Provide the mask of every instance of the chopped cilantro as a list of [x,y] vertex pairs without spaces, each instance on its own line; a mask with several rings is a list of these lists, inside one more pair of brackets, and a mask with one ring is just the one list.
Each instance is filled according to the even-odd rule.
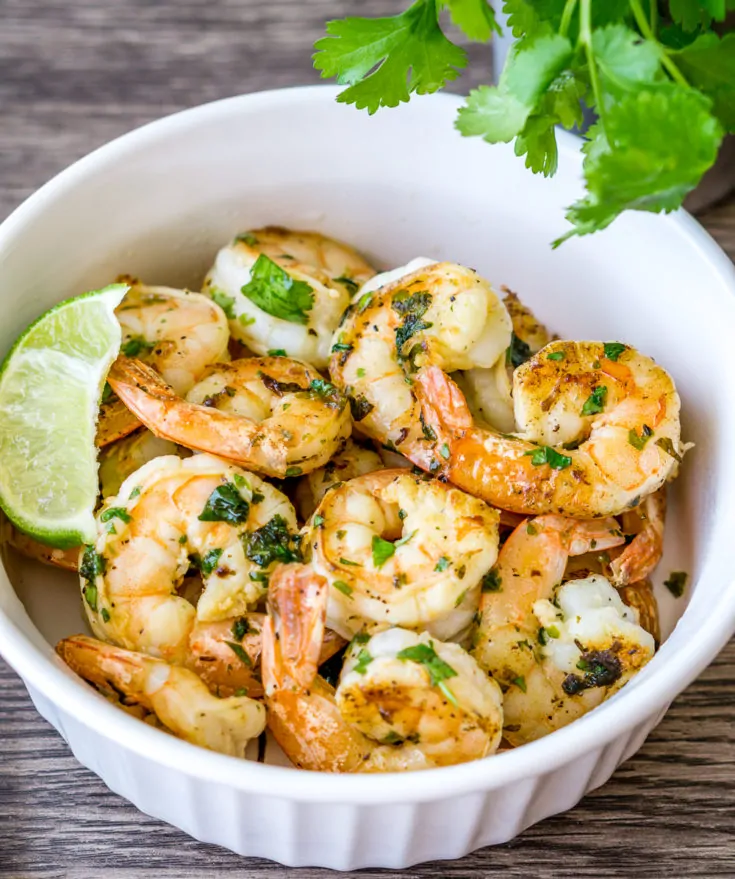
[[296,279],[261,252],[252,268],[249,282],[241,288],[241,292],[259,308],[272,316],[290,322],[304,325],[308,324],[308,313],[312,308],[314,300],[313,288],[307,283]]
[[526,452],[523,454],[532,456],[531,463],[535,466],[540,466],[547,464],[553,469],[562,470],[572,465],[572,459],[555,451],[554,449],[548,446],[544,446]]
[[397,653],[397,659],[404,661],[412,661],[424,666],[430,676],[430,686],[438,686],[449,701],[456,705],[456,698],[444,683],[448,679],[456,676],[457,672],[443,660],[439,656],[436,652],[432,641],[427,644],[422,643],[404,649]]
[[156,347],[156,343],[147,341],[140,337],[132,337],[121,345],[120,351],[124,356],[133,358],[138,356],[142,353],[150,351]]
[[493,568],[483,576],[481,583],[481,588],[482,592],[498,592],[502,591],[502,579],[496,568]]
[[343,594],[347,597],[351,597],[354,590],[349,584],[342,580],[334,580],[332,583],[333,587]]
[[80,573],[82,577],[92,584],[96,581],[97,577],[103,575],[106,569],[106,559],[96,551],[93,544],[85,547],[80,566]]
[[303,472],[302,468],[295,466],[291,466],[286,469],[285,474],[285,478],[291,478],[295,477],[300,476]]
[[639,451],[643,449],[653,433],[651,428],[644,424],[641,431],[640,436],[634,428],[630,429],[628,435],[629,444]]
[[252,667],[252,661],[242,646],[238,643],[230,641],[225,641],[225,642],[245,666]]
[[677,452],[671,439],[667,437],[663,437],[656,441],[656,445],[662,449],[662,450],[681,464],[682,458]]
[[233,525],[240,525],[248,520],[250,505],[240,494],[234,483],[226,482],[214,489],[214,490],[208,499],[202,512],[197,519],[201,521],[223,521]]
[[141,490],[142,490],[140,486],[135,486],[131,492],[130,491],[129,499],[132,500],[136,498],[141,494]]
[[232,629],[233,638],[240,643],[246,635],[250,632],[250,625],[248,621],[245,617],[239,617],[233,622]]
[[321,527],[325,521],[323,516],[319,515],[315,515],[313,518],[313,525],[316,527]]
[[612,342],[608,343],[604,343],[604,356],[605,358],[614,362],[618,360],[620,356],[627,348],[627,346],[618,342]]
[[103,607],[100,612],[101,614],[102,620],[106,623],[110,621],[111,616],[109,612],[106,608]]
[[205,576],[209,576],[214,571],[218,564],[223,551],[220,547],[217,549],[213,549],[205,553],[200,562],[200,569]]
[[102,512],[100,516],[101,522],[105,523],[115,518],[119,519],[126,524],[131,521],[131,516],[123,507],[111,507]]
[[583,405],[581,412],[582,417],[601,413],[604,409],[606,399],[608,392],[607,386],[602,385],[594,388],[588,398]]
[[356,397],[350,395],[348,398],[353,421],[356,422],[360,422],[375,408],[373,404],[369,402],[364,395],[359,395]]
[[557,361],[561,361],[565,359],[565,351],[556,351],[548,354],[547,357],[548,360]]
[[112,388],[108,382],[105,382],[102,393],[101,398],[101,403],[104,404],[108,402],[114,395]]
[[258,240],[253,234],[249,232],[245,232],[237,235],[234,240],[238,242],[244,243],[249,246],[255,246],[258,244]]
[[395,552],[395,544],[376,535],[373,535],[372,542],[372,553],[373,563],[375,567],[379,568],[383,566],[387,560],[393,556]]
[[449,558],[445,556],[441,556],[437,562],[434,569],[435,572],[444,572],[450,566],[451,562]]
[[529,359],[532,355],[530,347],[526,342],[521,339],[512,331],[509,347],[506,350],[506,365],[511,367],[516,368]]
[[373,661],[374,657],[364,648],[362,648],[357,656],[357,660],[354,671],[360,674],[365,674],[367,670],[367,666]]
[[527,688],[525,678],[524,676],[520,676],[513,679],[512,683],[514,683],[523,693],[527,693]]
[[267,351],[268,356],[275,357],[288,357],[287,353],[285,349],[271,349]]
[[294,537],[289,531],[286,520],[277,513],[267,524],[256,530],[241,536],[247,558],[262,568],[266,568],[275,561],[284,562],[300,562],[300,554],[297,550]]
[[342,557],[339,558],[339,563],[346,566],[351,566],[360,567],[361,564],[352,560]]
[[234,320],[236,316],[234,310],[235,298],[229,295],[219,287],[213,286],[209,288],[210,297],[222,310],[228,319]]
[[683,571],[672,571],[668,579],[664,581],[664,585],[675,598],[680,598],[684,594],[688,577],[687,573]]
[[97,611],[98,592],[97,587],[89,583],[84,587],[83,592],[87,603],[93,612]]
[[527,534],[534,536],[538,534],[538,531],[536,527],[530,522],[527,523],[526,530]]
[[450,458],[450,451],[449,447],[447,443],[443,443],[439,448],[439,454],[446,460]]
[[366,370],[364,368],[360,367],[356,370],[357,379],[358,378],[364,378],[366,374]]

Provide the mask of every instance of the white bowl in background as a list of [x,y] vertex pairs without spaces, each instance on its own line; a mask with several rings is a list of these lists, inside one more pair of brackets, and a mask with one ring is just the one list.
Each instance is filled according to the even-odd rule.
[[[461,138],[451,126],[459,101],[449,96],[420,99],[372,118],[335,102],[335,88],[314,87],[255,94],[206,105],[148,125],[94,152],[45,185],[0,226],[0,352],[37,316],[55,302],[130,272],[153,284],[198,286],[217,249],[237,231],[270,223],[315,229],[347,240],[384,266],[399,265],[418,254],[470,264],[495,283],[516,289],[549,327],[568,338],[620,339],[650,354],[672,372],[684,401],[684,439],[697,443],[673,489],[665,557],[656,578],[666,640],[651,664],[616,696],[577,722],[533,744],[473,763],[404,775],[327,775],[231,758],[191,746],[126,716],[71,673],[52,652],[57,639],[84,629],[76,579],[7,554],[0,580],[0,650],[22,677],[39,712],[57,728],[79,760],[140,808],[203,840],[291,865],[319,865],[341,869],[406,866],[431,859],[459,857],[472,849],[508,840],[536,821],[571,807],[637,750],[673,699],[714,657],[735,629],[735,587],[732,576],[731,527],[735,517],[735,364],[729,340],[735,335],[735,270],[705,232],[689,216],[626,215],[601,235],[571,241],[555,252],[548,243],[564,230],[563,209],[580,194],[578,140],[560,134],[561,171],[550,181],[530,174],[509,148]],[[671,569],[688,570],[693,588],[688,599],[674,600],[660,584]]]

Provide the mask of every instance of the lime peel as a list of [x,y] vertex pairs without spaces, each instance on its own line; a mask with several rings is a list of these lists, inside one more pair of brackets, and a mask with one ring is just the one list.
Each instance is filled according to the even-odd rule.
[[123,334],[114,312],[129,289],[128,285],[116,284],[63,301],[37,319],[18,339],[0,367],[0,505],[16,526],[41,542],[61,549],[95,541],[94,508],[98,497],[97,454],[95,436],[99,405],[107,373],[119,350]]

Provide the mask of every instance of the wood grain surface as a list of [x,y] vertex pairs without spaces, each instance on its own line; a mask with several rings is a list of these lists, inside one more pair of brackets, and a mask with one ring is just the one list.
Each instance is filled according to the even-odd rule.
[[[64,0],[0,0],[0,216],[4,216],[50,176],[93,148],[139,124],[186,107],[241,92],[318,81],[309,61],[313,41],[321,34],[324,20],[349,12],[392,13],[402,0]],[[644,877],[735,876],[735,643],[731,643],[704,675],[681,696],[638,755],[622,767],[608,783],[567,814],[547,820],[507,845],[480,851],[460,861],[427,865],[405,871],[404,876],[488,877]],[[197,843],[174,829],[144,815],[105,788],[98,778],[78,765],[59,736],[35,712],[18,677],[0,659],[0,876],[18,879],[86,878],[141,879],[227,876],[231,879],[322,878],[330,871],[315,869],[288,870],[266,861],[242,859],[222,849]],[[735,257],[735,199],[700,218],[731,255]],[[454,86],[459,91],[489,75],[489,58],[485,48],[474,48],[474,73]],[[383,871],[364,871],[361,876],[390,875]]]

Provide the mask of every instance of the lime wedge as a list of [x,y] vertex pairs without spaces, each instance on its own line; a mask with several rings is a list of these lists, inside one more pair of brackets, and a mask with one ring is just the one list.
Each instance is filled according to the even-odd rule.
[[121,329],[114,313],[129,287],[117,284],[64,301],[45,313],[20,336],[0,367],[0,504],[16,526],[46,544],[61,548],[92,542],[96,535],[94,509],[98,495],[97,460],[95,428],[104,381],[121,345]]

